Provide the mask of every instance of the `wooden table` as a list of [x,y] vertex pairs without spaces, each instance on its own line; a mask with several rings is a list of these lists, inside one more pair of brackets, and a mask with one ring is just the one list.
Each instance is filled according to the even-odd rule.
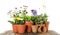
[[1,33],[0,35],[60,35],[54,31],[51,30],[45,33],[34,33],[30,32],[32,33],[27,33],[21,34],[15,33],[11,30],[7,31],[5,33]]

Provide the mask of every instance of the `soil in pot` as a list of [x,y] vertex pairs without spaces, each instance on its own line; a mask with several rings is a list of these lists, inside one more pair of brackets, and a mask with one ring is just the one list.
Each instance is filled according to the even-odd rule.
[[12,26],[13,30],[13,32],[18,32],[17,29],[17,24],[13,24]]
[[33,33],[37,33],[38,29],[38,26],[36,25],[32,25],[32,31]]
[[24,33],[26,28],[26,25],[17,25],[18,33]]

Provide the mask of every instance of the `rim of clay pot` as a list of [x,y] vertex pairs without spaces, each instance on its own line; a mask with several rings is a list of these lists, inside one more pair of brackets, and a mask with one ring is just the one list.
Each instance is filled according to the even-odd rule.
[[24,23],[28,22],[33,23],[32,21],[27,21]]
[[19,24],[16,26],[27,26],[23,24],[24,25]]
[[45,24],[38,24],[38,26],[45,26]]

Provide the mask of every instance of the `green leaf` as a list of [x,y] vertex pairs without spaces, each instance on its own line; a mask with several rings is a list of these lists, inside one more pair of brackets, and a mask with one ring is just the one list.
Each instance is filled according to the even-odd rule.
[[44,17],[47,18],[48,17],[46,13],[44,13]]
[[14,22],[9,20],[8,22],[10,22],[12,24],[16,23]]
[[24,20],[19,20],[19,24],[24,24]]
[[18,24],[20,22],[17,20],[15,20],[15,24]]

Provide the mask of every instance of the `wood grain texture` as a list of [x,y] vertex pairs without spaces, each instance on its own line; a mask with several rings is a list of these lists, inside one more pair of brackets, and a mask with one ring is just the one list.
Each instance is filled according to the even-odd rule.
[[47,32],[43,33],[34,33],[30,32],[32,33],[27,33],[27,32],[22,34],[16,33],[15,33],[11,30],[7,31],[5,33],[1,33],[0,35],[60,35],[54,31],[51,30]]

